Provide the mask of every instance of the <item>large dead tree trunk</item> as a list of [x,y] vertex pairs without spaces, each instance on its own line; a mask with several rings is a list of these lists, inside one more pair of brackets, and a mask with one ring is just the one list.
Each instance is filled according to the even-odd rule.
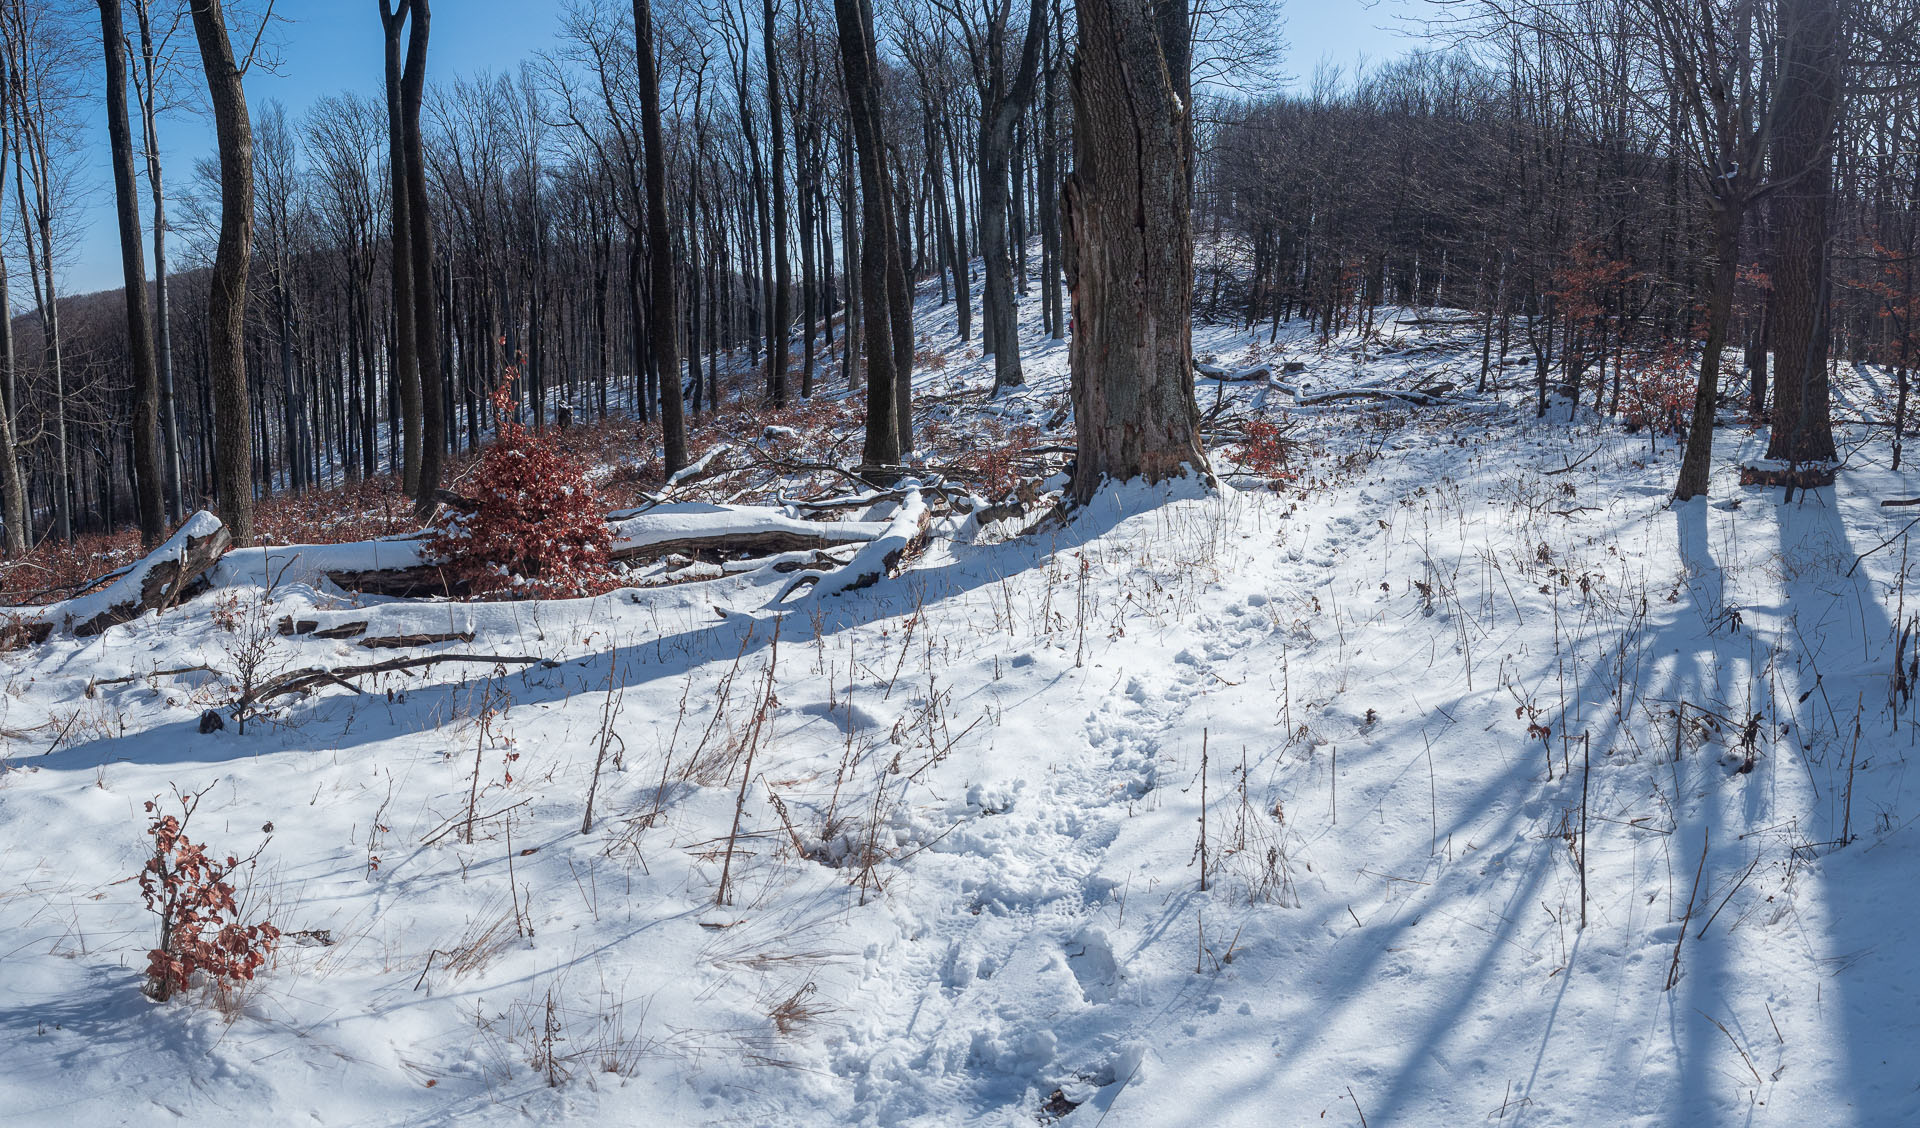
[[192,0],[190,8],[215,118],[221,180],[221,222],[209,287],[208,332],[208,371],[218,436],[214,461],[216,494],[221,517],[235,545],[250,545],[253,535],[251,412],[244,355],[244,320],[253,231],[252,131],[242,84],[242,71],[229,42],[221,0]]
[[1190,148],[1188,115],[1186,6],[1143,0],[1081,0],[1078,6],[1078,54],[1070,75],[1075,118],[1074,171],[1067,179],[1061,202],[1066,274],[1075,324],[1068,355],[1079,442],[1069,497],[1084,505],[1106,479],[1161,481],[1184,472],[1210,473],[1199,437],[1199,413],[1194,399],[1191,335],[1192,263]]

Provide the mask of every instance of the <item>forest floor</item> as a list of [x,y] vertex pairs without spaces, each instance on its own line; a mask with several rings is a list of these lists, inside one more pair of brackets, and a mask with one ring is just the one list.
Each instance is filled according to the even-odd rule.
[[[1736,484],[1765,434],[1723,426],[1710,499],[1671,506],[1674,441],[1560,408],[1537,420],[1518,367],[1510,391],[1422,408],[1339,401],[1309,408],[1264,383],[1199,382],[1201,408],[1279,446],[1216,450],[1222,489],[1115,487],[1072,520],[1018,538],[947,517],[902,574],[861,590],[773,606],[786,577],[763,571],[565,601],[475,604],[346,598],[304,581],[218,591],[87,639],[61,638],[0,657],[0,1124],[364,1125],[590,1121],[665,1124],[1463,1125],[1920,1123],[1920,968],[1908,940],[1920,867],[1920,798],[1908,767],[1920,715],[1909,688],[1906,519],[1877,502],[1913,492],[1879,431],[1844,427],[1840,485],[1793,498]],[[244,900],[290,935],[254,982],[221,998],[202,988],[154,1005],[139,990],[155,927],[133,879],[149,852],[143,801],[205,790],[190,829],[218,854],[260,852]],[[444,666],[287,699],[240,731],[198,732],[202,711],[234,700],[233,668],[253,649],[274,669],[361,661],[349,642],[260,630],[283,615],[325,617],[356,606],[384,632],[470,630],[469,651],[549,659],[532,667]],[[1300,391],[1477,376],[1479,339],[1461,326],[1391,324],[1379,340],[1201,327],[1196,348],[1225,366],[1298,360]],[[1026,388],[990,401],[977,348],[951,348],[920,377],[934,462],[986,435],[1045,435],[1065,402],[1065,348],[1028,326]],[[922,341],[950,340],[951,310],[926,307]],[[582,834],[585,795],[604,753],[593,830]]]

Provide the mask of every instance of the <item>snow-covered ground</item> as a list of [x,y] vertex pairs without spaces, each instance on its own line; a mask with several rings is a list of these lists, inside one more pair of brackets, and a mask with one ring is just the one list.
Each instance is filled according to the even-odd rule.
[[[1288,490],[1119,487],[1069,524],[1008,541],[946,523],[901,577],[769,610],[786,577],[762,572],[570,602],[469,605],[367,601],[372,633],[473,631],[475,641],[420,648],[548,658],[537,667],[443,666],[287,700],[245,731],[198,732],[202,710],[227,703],[255,621],[343,619],[351,601],[302,584],[230,589],[104,633],[7,653],[0,707],[0,1121],[11,1124],[436,1124],[443,1123],[1272,1125],[1920,1123],[1920,1014],[1912,942],[1920,812],[1907,764],[1920,714],[1894,683],[1907,554],[1900,518],[1877,501],[1911,494],[1880,435],[1849,433],[1841,485],[1794,500],[1735,484],[1765,436],[1723,428],[1711,502],[1669,506],[1674,444],[1586,418],[1534,420],[1524,390],[1455,408],[1290,407],[1283,392],[1201,381],[1201,406],[1292,421],[1302,478]],[[192,826],[221,854],[265,846],[248,895],[290,937],[258,980],[222,1009],[198,991],[156,1006],[138,991],[155,928],[133,880],[146,852],[143,801],[209,789]],[[1234,367],[1254,356],[1303,360],[1317,388],[1474,366],[1473,341],[1409,354],[1206,327],[1197,348]],[[947,404],[950,426],[988,411],[1041,425],[1065,399],[1065,348],[1028,339],[1029,386],[1010,400]],[[269,668],[367,661],[351,641],[270,636]],[[954,347],[927,392],[982,386],[980,359]],[[582,833],[586,794],[604,749],[592,831]],[[98,681],[204,664],[206,672]],[[927,310],[930,347],[951,336]]]

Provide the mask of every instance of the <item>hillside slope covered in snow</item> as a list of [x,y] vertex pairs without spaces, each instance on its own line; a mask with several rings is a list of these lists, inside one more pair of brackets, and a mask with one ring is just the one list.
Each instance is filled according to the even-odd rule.
[[[1298,359],[1305,388],[1201,380],[1200,402],[1219,419],[1283,424],[1288,481],[1238,469],[1235,440],[1215,452],[1221,489],[1116,487],[1075,517],[1019,537],[947,516],[901,574],[857,590],[778,599],[788,577],[766,570],[569,601],[472,604],[344,598],[317,578],[226,586],[158,616],[5,654],[0,732],[0,1122],[24,1124],[604,1122],[905,1125],[1886,1124],[1920,1122],[1912,889],[1920,873],[1920,804],[1907,775],[1915,725],[1905,523],[1877,502],[1909,493],[1879,434],[1853,433],[1839,486],[1792,499],[1735,484],[1765,437],[1723,428],[1712,501],[1669,506],[1674,442],[1562,409],[1536,420],[1522,388],[1423,406],[1300,398],[1376,380],[1412,385],[1477,365],[1477,342],[1391,323],[1383,340],[1315,342],[1203,328],[1195,345],[1225,368]],[[131,879],[147,857],[145,800],[204,791],[193,825],[217,854],[261,851],[244,896],[288,935],[256,981],[224,1001],[197,990],[156,1006],[139,993],[155,925]],[[414,649],[539,658],[533,665],[446,664],[283,698],[245,728],[201,733],[202,712],[233,702],[240,655],[276,670],[367,661],[352,639],[265,630],[281,619],[370,621],[370,635],[472,634]],[[959,449],[982,419],[1044,431],[1065,399],[1064,348],[1032,350],[1026,388],[989,402],[979,357],[957,347],[921,379],[940,441]]]

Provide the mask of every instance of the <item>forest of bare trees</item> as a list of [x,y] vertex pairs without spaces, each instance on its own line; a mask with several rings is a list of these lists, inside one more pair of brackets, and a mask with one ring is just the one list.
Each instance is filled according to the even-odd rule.
[[[535,428],[630,417],[670,474],[688,462],[688,422],[730,403],[786,404],[825,388],[865,388],[867,465],[888,468],[913,449],[914,291],[957,306],[956,333],[992,355],[995,392],[1022,384],[1018,307],[1036,302],[1045,333],[1073,338],[1077,386],[1080,497],[1100,479],[1197,463],[1188,318],[1274,325],[1305,318],[1326,335],[1371,324],[1388,306],[1460,310],[1482,333],[1481,387],[1526,380],[1542,413],[1557,394],[1615,417],[1645,407],[1644,372],[1689,373],[1675,426],[1690,437],[1676,495],[1702,493],[1715,415],[1730,397],[1773,426],[1771,457],[1816,470],[1834,458],[1827,375],[1838,362],[1887,364],[1898,384],[1888,423],[1904,435],[1916,318],[1914,256],[1920,233],[1920,85],[1910,80],[1920,8],[1907,0],[1457,0],[1407,57],[1349,73],[1328,66],[1276,83],[1279,20],[1271,5],[985,0],[566,0],[555,40],[508,70],[453,74],[435,62],[428,0],[381,0],[386,88],[338,91],[299,113],[245,97],[245,77],[280,31],[265,0],[98,0],[98,11],[41,0],[0,0],[0,370],[0,503],[6,550],[136,523],[150,544],[187,511],[215,505],[244,544],[255,498],[392,474],[425,511],[454,461],[487,439],[493,389],[516,373],[514,408]],[[70,185],[109,173],[129,291],[70,296],[60,286],[77,225]],[[220,156],[163,177],[160,132],[195,111],[214,122]],[[89,122],[106,123],[112,167],[93,170],[78,139]]]

